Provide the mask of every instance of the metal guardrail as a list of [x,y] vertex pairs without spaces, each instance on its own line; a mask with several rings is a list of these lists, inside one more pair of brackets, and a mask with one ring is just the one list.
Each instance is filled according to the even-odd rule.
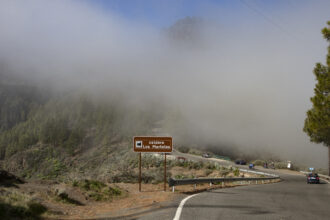
[[252,177],[244,178],[246,177],[228,178],[204,178],[184,179],[176,179],[170,178],[168,181],[169,187],[173,187],[172,191],[174,192],[174,187],[180,185],[188,185],[195,184],[195,188],[196,188],[196,184],[205,183],[210,183],[211,186],[214,183],[219,183],[232,182],[236,182],[241,181],[239,182],[254,181],[262,181],[269,180],[280,179],[280,176],[277,175],[253,170],[243,169],[239,169],[240,172],[251,173],[266,176],[268,177]]
[[225,182],[239,182],[254,181],[258,182],[259,181],[263,181],[261,182],[268,180],[280,179],[280,176],[273,174],[266,173],[252,170],[240,169],[241,172],[244,172],[257,174],[267,176],[269,177],[252,177],[244,178],[246,177],[228,178],[204,178],[184,179],[176,179],[170,178],[168,182],[170,188],[171,186],[172,188],[173,193],[175,189],[175,186],[182,185],[189,185],[194,184],[196,189],[196,184],[205,183],[210,183],[210,186],[215,183],[221,183],[224,185]]
[[271,177],[247,178],[242,177],[238,178],[204,178],[186,179],[176,179],[170,178],[168,182],[169,186],[171,187],[181,185],[199,184],[202,183],[216,183],[227,182],[246,181],[261,181],[268,180],[279,179],[278,175],[277,177]]

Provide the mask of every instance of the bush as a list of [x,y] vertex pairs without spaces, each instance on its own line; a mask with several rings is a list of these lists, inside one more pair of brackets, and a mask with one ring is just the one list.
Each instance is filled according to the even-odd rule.
[[100,190],[106,186],[104,183],[103,183],[99,181],[95,180],[85,180],[79,183],[78,184],[79,187],[87,191],[91,190],[94,191],[99,191],[97,192],[102,191]]
[[[105,184],[105,183],[95,180],[85,180],[80,182],[74,181],[74,185],[79,187],[85,191],[89,197],[96,201],[107,201],[111,200],[115,197],[123,195],[123,191],[119,188],[115,187],[110,187]],[[67,199],[64,194],[64,198],[61,199],[67,200]]]
[[238,168],[237,168],[233,171],[234,175],[235,176],[239,176],[240,172]]
[[72,185],[73,187],[77,187],[79,183],[77,180],[73,180]]
[[257,166],[262,166],[267,162],[263,160],[256,160],[251,163],[255,164]]
[[177,164],[179,165],[179,166],[191,169],[195,169],[198,170],[202,168],[203,168],[204,164],[204,163],[200,161],[200,162],[189,161],[179,162],[179,160]]
[[110,187],[105,190],[103,191],[108,194],[110,194],[108,195],[118,196],[122,194],[122,191],[118,188],[114,187]]
[[33,202],[27,203],[27,207],[19,205],[15,205],[10,203],[6,203],[0,200],[0,218],[3,219],[40,219],[40,215],[47,211],[46,207],[39,203]]
[[107,187],[105,188],[99,192],[95,192],[95,191],[89,193],[89,197],[95,200],[96,201],[109,201],[113,199],[115,197],[119,196],[123,194],[121,190],[119,188],[113,187]]
[[186,177],[182,174],[179,174],[175,176],[175,179],[184,179]]
[[205,168],[214,170],[215,168],[216,170],[216,165],[213,163],[207,162],[204,166]]
[[35,202],[29,202],[28,204],[28,208],[30,212],[31,212],[33,216],[37,216],[42,214],[47,211],[47,208],[43,205],[39,203]]
[[287,163],[283,162],[275,162],[275,168],[278,169],[286,169],[287,167]]

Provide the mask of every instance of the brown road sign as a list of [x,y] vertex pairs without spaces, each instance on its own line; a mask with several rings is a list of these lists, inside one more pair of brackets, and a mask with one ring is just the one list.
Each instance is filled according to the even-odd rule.
[[134,151],[137,152],[157,152],[161,153],[172,152],[172,137],[149,137],[137,136],[139,137],[134,137]]

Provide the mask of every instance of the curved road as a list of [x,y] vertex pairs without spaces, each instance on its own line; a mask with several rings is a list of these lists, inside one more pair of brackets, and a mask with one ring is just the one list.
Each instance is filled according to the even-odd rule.
[[[293,219],[330,219],[330,185],[323,182],[320,184],[306,184],[306,176],[281,173],[275,173],[280,175],[283,181],[279,183],[260,185],[254,185],[231,188],[220,189],[201,193],[190,199],[186,202],[183,208],[180,219],[182,220],[201,219]],[[159,210],[140,217],[140,219],[173,219],[177,207],[180,201],[176,201],[175,204],[170,204]]]

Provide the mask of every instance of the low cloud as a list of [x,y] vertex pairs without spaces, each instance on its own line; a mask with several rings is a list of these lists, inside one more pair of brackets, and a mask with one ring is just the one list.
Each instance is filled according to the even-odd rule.
[[[197,146],[232,147],[246,153],[261,150],[288,160],[294,160],[309,166],[326,167],[326,149],[321,145],[311,144],[302,130],[306,110],[311,106],[309,99],[313,94],[314,80],[312,72],[315,62],[325,61],[326,45],[319,32],[326,22],[330,5],[324,2],[312,7],[307,3],[291,13],[285,13],[281,18],[288,33],[282,31],[267,21],[253,21],[235,22],[221,21],[222,17],[216,14],[222,9],[212,8],[212,15],[201,18],[186,18],[170,27],[155,27],[123,18],[113,12],[101,10],[91,3],[74,1],[4,1],[0,2],[0,63],[7,66],[13,72],[36,83],[50,83],[59,90],[70,88],[85,89],[106,98],[109,93],[120,94],[132,105],[142,105],[146,102],[161,103],[167,110],[163,131],[168,134],[173,135],[178,144],[190,144],[195,142]],[[304,14],[314,15],[310,18],[304,17]]]

